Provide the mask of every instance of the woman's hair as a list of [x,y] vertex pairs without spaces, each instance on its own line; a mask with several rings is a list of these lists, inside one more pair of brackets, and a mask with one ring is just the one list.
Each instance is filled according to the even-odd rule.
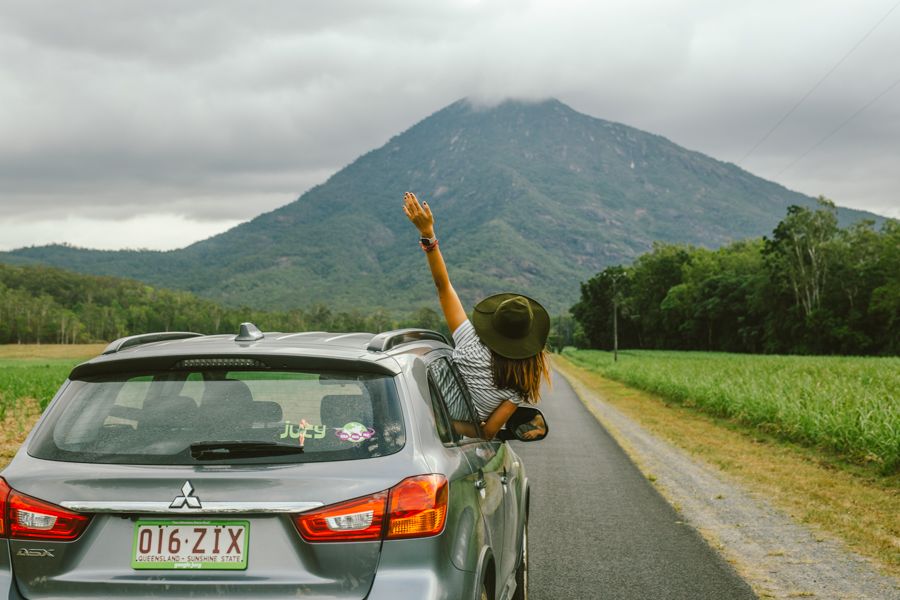
[[537,355],[523,359],[512,359],[501,356],[495,352],[491,351],[492,359],[491,363],[494,385],[499,389],[511,389],[521,394],[524,400],[531,404],[536,404],[540,399],[540,390],[542,379],[550,380],[549,359],[546,351],[542,350]]

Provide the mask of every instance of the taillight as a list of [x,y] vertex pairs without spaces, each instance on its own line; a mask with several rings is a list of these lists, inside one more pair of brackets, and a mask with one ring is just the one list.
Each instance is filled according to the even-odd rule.
[[442,532],[446,517],[448,498],[448,483],[443,475],[424,475],[406,479],[391,489],[388,523],[386,538],[391,539],[432,536]]
[[312,513],[304,513],[294,518],[298,530],[305,539],[312,542],[335,541],[355,541],[376,540],[381,538],[383,520],[388,492],[381,492],[370,496],[332,505]]
[[0,522],[3,535],[10,538],[64,541],[73,541],[83,532],[90,520],[90,517],[70,511],[58,506],[22,494],[12,489],[0,478],[0,497],[5,497],[5,503],[0,500],[0,507],[4,508]]
[[8,537],[7,510],[7,498],[11,490],[11,489],[2,477],[0,479],[0,538]]
[[426,537],[439,534],[443,529],[446,518],[448,499],[448,481],[443,475],[422,475],[405,479],[389,490],[294,516],[295,525],[304,539],[311,542],[327,542],[356,541]]

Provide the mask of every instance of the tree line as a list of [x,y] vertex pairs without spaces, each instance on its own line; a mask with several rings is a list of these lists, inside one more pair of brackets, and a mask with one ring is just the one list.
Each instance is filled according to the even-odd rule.
[[252,321],[265,331],[361,331],[378,332],[400,327],[425,327],[447,333],[446,326],[436,311],[428,307],[420,307],[405,318],[397,319],[382,309],[336,312],[322,304],[280,312],[255,310],[249,307],[227,308],[187,292],[158,289],[136,281],[112,277],[84,275],[45,266],[15,266],[0,264],[0,343],[87,343],[106,342],[123,336],[156,331],[193,331],[209,334],[238,332],[240,322]]
[[736,242],[716,250],[676,244],[655,244],[652,251],[639,257],[631,266],[610,266],[581,285],[581,298],[570,310],[579,326],[575,339],[579,346],[612,349],[615,306],[619,347],[764,353],[873,355],[900,353],[900,222],[888,219],[878,231],[870,220],[839,228],[834,204],[821,196],[816,210],[792,205],[769,237]]

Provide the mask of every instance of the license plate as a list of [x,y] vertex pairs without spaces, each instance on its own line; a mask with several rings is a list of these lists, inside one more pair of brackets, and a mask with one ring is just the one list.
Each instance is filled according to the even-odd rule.
[[147,569],[246,570],[249,529],[249,521],[188,520],[184,521],[166,520],[142,520],[135,523],[132,557],[132,569]]

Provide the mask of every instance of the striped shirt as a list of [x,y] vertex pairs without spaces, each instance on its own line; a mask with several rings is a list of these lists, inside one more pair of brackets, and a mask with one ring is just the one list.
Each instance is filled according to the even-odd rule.
[[491,365],[491,352],[481,341],[470,321],[466,319],[452,334],[455,343],[455,347],[452,353],[452,359],[466,384],[479,419],[484,420],[505,400],[509,400],[518,406],[523,400],[518,392],[510,389],[499,389],[494,386]]

